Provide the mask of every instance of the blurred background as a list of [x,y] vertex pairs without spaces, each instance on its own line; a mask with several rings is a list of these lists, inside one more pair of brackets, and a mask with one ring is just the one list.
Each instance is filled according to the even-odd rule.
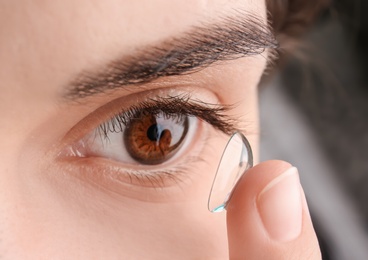
[[265,81],[260,90],[261,104],[261,160],[280,159],[288,161],[299,168],[302,183],[306,193],[314,223],[320,242],[324,259],[368,259],[368,86],[368,7],[368,0],[335,0],[331,8],[324,11],[315,24],[303,37],[299,51],[287,56],[280,71],[275,72],[271,80]]

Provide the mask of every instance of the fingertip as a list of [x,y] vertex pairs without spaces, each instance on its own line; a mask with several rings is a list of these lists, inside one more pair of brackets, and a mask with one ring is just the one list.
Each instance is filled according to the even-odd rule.
[[264,227],[269,237],[278,242],[287,242],[295,239],[300,235],[302,226],[302,201],[299,177],[297,169],[293,167],[287,170],[267,184],[257,196],[257,208]]
[[269,182],[293,166],[289,163],[281,160],[270,160],[261,163],[251,168],[246,172],[244,174],[237,184],[232,193],[230,201],[229,201],[226,210],[231,211],[239,207],[235,205],[243,205],[243,200],[252,198],[256,196]]
[[256,204],[258,195],[272,180],[276,178],[288,169],[292,167],[289,163],[282,161],[274,160],[261,163],[248,170],[239,181],[234,190],[226,208],[227,212],[227,220],[228,236],[229,250],[231,258],[242,257],[244,252],[247,252],[248,259],[253,259],[257,256],[252,256],[252,253],[257,254],[253,249],[266,244],[269,239],[267,233],[263,227],[263,224],[259,215]]
[[[308,209],[299,179],[299,175],[297,169],[287,162],[281,161],[266,161],[248,170],[238,183],[229,202],[227,209],[227,219],[229,250],[231,259],[245,258],[252,259],[280,259],[276,257],[287,256],[293,257],[296,252],[300,253],[300,256],[307,255],[307,251],[311,251],[315,253],[315,259],[319,259],[319,249],[315,233],[309,215]],[[310,259],[301,257],[300,259]]]

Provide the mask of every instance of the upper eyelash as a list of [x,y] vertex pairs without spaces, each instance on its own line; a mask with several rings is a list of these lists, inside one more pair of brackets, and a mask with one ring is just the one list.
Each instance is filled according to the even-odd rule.
[[235,126],[236,124],[236,120],[231,118],[225,113],[232,107],[216,104],[211,104],[196,100],[191,99],[190,95],[177,95],[179,96],[160,97],[153,99],[149,99],[127,109],[122,111],[115,115],[108,121],[101,124],[98,129],[98,133],[108,139],[108,133],[117,133],[122,132],[124,128],[130,123],[132,119],[136,118],[143,113],[148,113],[152,115],[156,115],[162,113],[166,116],[178,118],[178,120],[185,116],[195,116],[210,124],[215,128],[227,134],[231,134],[237,130]]

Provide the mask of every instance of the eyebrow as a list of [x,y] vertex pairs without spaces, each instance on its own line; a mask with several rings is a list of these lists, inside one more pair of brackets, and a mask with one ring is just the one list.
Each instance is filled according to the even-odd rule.
[[111,90],[121,88],[128,85],[140,85],[164,77],[183,75],[197,72],[219,61],[225,61],[238,59],[244,57],[256,55],[263,53],[267,49],[278,49],[278,43],[268,24],[266,24],[258,17],[249,13],[237,12],[237,15],[233,16],[224,17],[218,20],[217,23],[204,23],[198,26],[193,27],[188,31],[160,42],[156,45],[152,45],[141,48],[133,54],[123,56],[113,60],[91,71],[83,71],[76,75],[68,84],[64,97],[70,100],[78,100]]

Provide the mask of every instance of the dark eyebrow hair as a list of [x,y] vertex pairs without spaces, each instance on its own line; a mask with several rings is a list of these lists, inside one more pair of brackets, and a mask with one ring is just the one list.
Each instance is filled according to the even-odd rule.
[[146,83],[162,77],[183,75],[199,71],[207,67],[216,62],[221,61],[231,60],[263,53],[267,49],[274,49],[278,48],[278,43],[273,34],[269,26],[256,16],[248,13],[236,12],[236,15],[232,16],[224,17],[216,23],[205,23],[195,27],[184,33],[161,42],[156,45],[146,47],[139,49],[136,53],[120,57],[102,66],[94,71],[83,71],[76,76],[68,85],[66,89],[65,98],[73,100],[76,100],[128,85],[134,85]]

